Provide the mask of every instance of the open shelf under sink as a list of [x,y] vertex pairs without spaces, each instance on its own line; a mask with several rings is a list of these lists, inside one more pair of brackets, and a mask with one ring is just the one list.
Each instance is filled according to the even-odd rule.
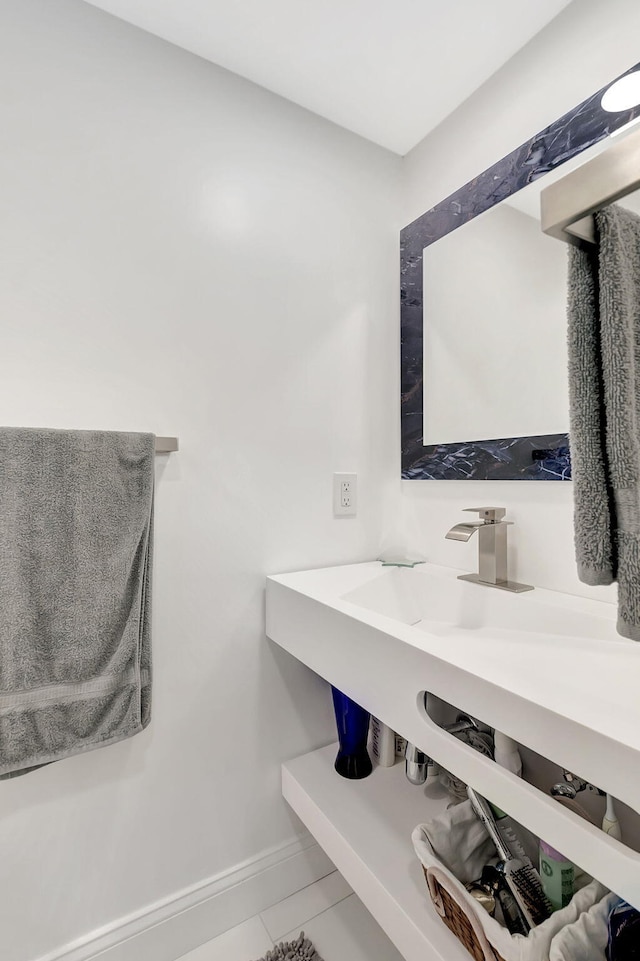
[[371,776],[359,781],[349,781],[339,776],[333,768],[338,745],[332,745],[292,760],[282,766],[282,790],[285,798],[337,867],[407,961],[469,961],[469,955],[436,914],[431,905],[421,866],[413,850],[410,834],[417,824],[428,821],[444,810],[451,799],[438,785],[425,789],[410,785],[404,775],[404,764],[398,763],[390,768],[375,767]]

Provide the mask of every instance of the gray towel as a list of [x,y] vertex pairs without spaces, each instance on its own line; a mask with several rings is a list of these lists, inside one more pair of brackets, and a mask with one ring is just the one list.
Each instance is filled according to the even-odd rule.
[[151,434],[0,428],[0,777],[11,777],[52,761],[110,744],[138,733],[149,723],[151,703],[150,588],[155,437]]
[[603,585],[618,581],[618,632],[624,636],[640,641],[640,217],[615,205],[596,214],[597,247],[587,251],[571,248],[569,267],[569,371],[571,450],[574,487],[574,517],[576,553],[580,580],[590,585]]

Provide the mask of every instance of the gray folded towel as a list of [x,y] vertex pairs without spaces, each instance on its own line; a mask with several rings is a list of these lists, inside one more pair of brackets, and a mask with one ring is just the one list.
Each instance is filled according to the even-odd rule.
[[150,589],[155,438],[152,434],[0,428],[0,777],[12,777],[49,762],[110,744],[138,733],[149,723],[151,706]]
[[576,555],[580,580],[598,586],[618,581],[618,633],[640,641],[640,217],[616,205],[596,213],[597,248],[585,251],[571,247],[569,266],[569,363],[570,421]]

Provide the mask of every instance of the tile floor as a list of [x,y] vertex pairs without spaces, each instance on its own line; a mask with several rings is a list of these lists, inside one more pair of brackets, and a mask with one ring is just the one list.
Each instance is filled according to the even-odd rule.
[[340,874],[336,871],[247,921],[183,956],[179,961],[257,961],[278,942],[294,940],[303,929],[324,961],[402,961],[401,956]]

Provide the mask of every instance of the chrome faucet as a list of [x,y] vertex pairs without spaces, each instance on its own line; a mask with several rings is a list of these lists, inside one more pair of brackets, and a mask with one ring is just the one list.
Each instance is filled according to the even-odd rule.
[[507,539],[507,529],[513,522],[503,520],[507,511],[501,507],[466,508],[466,512],[479,513],[481,520],[456,524],[445,534],[445,538],[467,542],[477,530],[479,537],[479,570],[477,574],[459,575],[460,579],[516,593],[533,590],[532,586],[508,580]]

